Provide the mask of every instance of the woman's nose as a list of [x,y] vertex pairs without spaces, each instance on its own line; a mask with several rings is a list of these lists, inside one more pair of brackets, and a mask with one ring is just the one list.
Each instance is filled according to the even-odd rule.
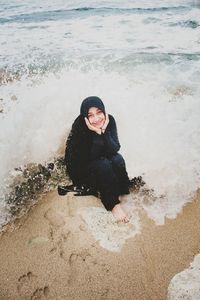
[[94,122],[97,122],[99,119],[98,115],[95,115],[94,118]]

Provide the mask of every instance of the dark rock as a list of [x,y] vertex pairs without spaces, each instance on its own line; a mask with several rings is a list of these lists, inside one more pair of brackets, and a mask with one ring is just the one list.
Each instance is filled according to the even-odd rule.
[[46,167],[42,164],[30,163],[22,167],[16,167],[12,173],[11,182],[9,186],[9,191],[5,197],[11,213],[13,215],[20,215],[21,211],[25,211],[34,204],[41,194],[48,191],[56,188],[59,183],[64,184],[69,184],[69,180],[66,174],[66,170],[63,157],[58,157],[60,158],[55,158],[54,162],[47,163]]

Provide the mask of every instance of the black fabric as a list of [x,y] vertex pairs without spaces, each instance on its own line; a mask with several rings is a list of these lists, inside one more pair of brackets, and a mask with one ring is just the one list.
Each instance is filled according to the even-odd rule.
[[113,116],[109,115],[109,122],[104,134],[99,135],[93,131],[89,130],[82,115],[80,115],[74,122],[66,143],[65,160],[68,173],[74,185],[80,185],[85,184],[97,188],[100,193],[101,199],[106,209],[110,210],[119,202],[118,197],[121,194],[129,193],[128,189],[129,179],[126,170],[124,159],[118,152],[120,148],[120,144],[118,138],[116,123]]
[[119,195],[129,194],[129,189],[128,187],[129,183],[129,179],[126,171],[125,164],[123,157],[119,154],[116,154],[108,158],[103,157],[98,159],[94,160],[89,164],[88,169],[89,177],[88,175],[89,182],[93,188],[99,191],[100,193],[101,200],[107,210],[111,210],[115,205],[119,203]]
[[65,157],[65,161],[68,173],[74,185],[80,185],[84,183],[86,179],[86,174],[87,166],[90,160],[90,154],[92,142],[92,132],[87,127],[84,118],[80,115],[74,122],[66,143]]
[[90,159],[93,160],[98,158],[102,156],[107,157],[111,156],[119,151],[120,147],[120,145],[117,132],[116,123],[113,117],[114,116],[109,115],[109,123],[105,131],[105,132],[100,135],[96,133],[93,133],[92,140],[91,150],[90,155]]
[[130,181],[127,173],[126,168],[125,162],[121,154],[117,153],[117,154],[112,156],[110,159],[112,163],[112,167],[115,174],[117,175],[119,192],[120,195],[129,194],[129,185]]
[[104,105],[102,101],[99,97],[94,96],[90,96],[83,100],[82,105],[81,103],[80,114],[84,117],[88,117],[88,111],[91,107],[95,107],[98,108],[103,111],[104,115],[105,113],[105,109]]

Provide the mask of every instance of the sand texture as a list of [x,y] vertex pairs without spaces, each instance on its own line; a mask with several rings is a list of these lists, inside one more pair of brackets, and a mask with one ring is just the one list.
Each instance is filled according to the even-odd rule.
[[71,194],[61,197],[55,192],[51,192],[36,204],[26,216],[9,225],[6,231],[0,236],[0,247],[1,251],[0,262],[0,300],[34,300],[38,299],[59,300],[63,299],[100,300],[107,299],[162,300],[166,299],[168,287],[173,276],[189,267],[195,255],[200,253],[200,193],[197,193],[197,197],[183,209],[176,219],[166,220],[165,225],[157,225],[142,211],[136,211],[132,213],[131,221],[128,225],[117,224],[110,213],[106,212],[102,206],[100,201],[94,197],[75,197]]

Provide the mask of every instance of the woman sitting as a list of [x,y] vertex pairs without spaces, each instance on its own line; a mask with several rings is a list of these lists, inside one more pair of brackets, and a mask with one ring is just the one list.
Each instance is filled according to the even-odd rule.
[[87,186],[98,191],[100,194],[101,201],[107,210],[111,211],[116,219],[125,222],[129,222],[128,217],[124,211],[120,203],[119,198],[120,195],[129,194],[129,187],[130,183],[126,169],[125,162],[123,158],[118,152],[120,148],[115,120],[113,116],[106,113],[104,105],[101,99],[95,96],[92,96],[87,98],[81,103],[80,114],[73,123],[72,128],[67,140],[65,155],[65,161],[68,173],[72,181],[75,186]]

